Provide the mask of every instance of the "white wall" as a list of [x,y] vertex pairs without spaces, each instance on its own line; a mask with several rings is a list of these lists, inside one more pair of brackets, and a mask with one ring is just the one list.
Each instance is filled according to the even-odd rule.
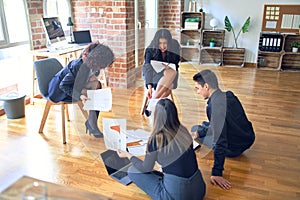
[[[217,28],[222,29],[224,28],[224,22],[225,16],[228,16],[233,26],[236,33],[238,32],[246,20],[249,15],[251,18],[249,32],[240,35],[238,42],[238,46],[242,48],[246,48],[246,62],[256,63],[259,38],[260,31],[261,31],[263,12],[264,4],[300,4],[300,0],[235,0],[197,0],[197,10],[199,10],[202,3],[203,7],[203,11],[205,12],[205,29],[211,29],[209,23],[210,19],[215,18],[220,22]],[[234,43],[232,32],[228,33],[226,30],[225,41],[225,46],[232,47]],[[185,8],[186,12],[189,8],[187,7],[189,0],[185,0]]]

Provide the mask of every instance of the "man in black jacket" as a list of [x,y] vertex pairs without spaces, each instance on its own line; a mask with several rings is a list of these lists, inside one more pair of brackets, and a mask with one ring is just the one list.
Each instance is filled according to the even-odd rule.
[[224,189],[231,189],[231,184],[229,181],[222,177],[222,172],[224,168],[225,157],[235,157],[240,155],[254,143],[255,136],[251,122],[248,120],[244,110],[238,98],[230,91],[224,92],[219,89],[217,77],[211,70],[204,70],[194,75],[193,79],[195,82],[195,87],[197,91],[204,99],[208,99],[206,111],[209,122],[203,122],[202,125],[196,125],[192,127],[192,134],[194,139],[198,138],[201,142],[214,150],[214,165],[212,169],[211,182],[212,184],[217,185]]

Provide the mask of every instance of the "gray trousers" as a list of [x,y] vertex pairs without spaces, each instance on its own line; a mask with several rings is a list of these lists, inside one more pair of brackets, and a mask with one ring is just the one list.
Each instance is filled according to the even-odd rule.
[[201,173],[198,169],[190,178],[184,178],[180,177],[170,174],[164,174],[156,171],[147,173],[143,173],[138,170],[132,165],[128,170],[128,174],[132,181],[140,188],[149,195],[152,199],[157,200],[200,200],[204,198],[206,191],[206,186]]

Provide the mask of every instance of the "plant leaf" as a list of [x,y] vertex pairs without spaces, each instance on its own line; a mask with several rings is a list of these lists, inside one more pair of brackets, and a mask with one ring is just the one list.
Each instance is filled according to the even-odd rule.
[[250,16],[249,16],[244,24],[242,28],[242,31],[243,33],[248,32],[249,27],[250,23]]
[[230,21],[228,17],[226,16],[224,21],[225,25],[225,29],[229,32],[232,30],[232,26]]

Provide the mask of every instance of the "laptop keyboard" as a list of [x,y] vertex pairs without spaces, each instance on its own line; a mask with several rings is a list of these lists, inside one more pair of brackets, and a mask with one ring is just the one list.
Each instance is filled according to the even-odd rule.
[[115,173],[114,172],[113,176],[118,179],[120,180],[121,179],[127,176],[128,175],[127,172],[123,171],[119,171]]

